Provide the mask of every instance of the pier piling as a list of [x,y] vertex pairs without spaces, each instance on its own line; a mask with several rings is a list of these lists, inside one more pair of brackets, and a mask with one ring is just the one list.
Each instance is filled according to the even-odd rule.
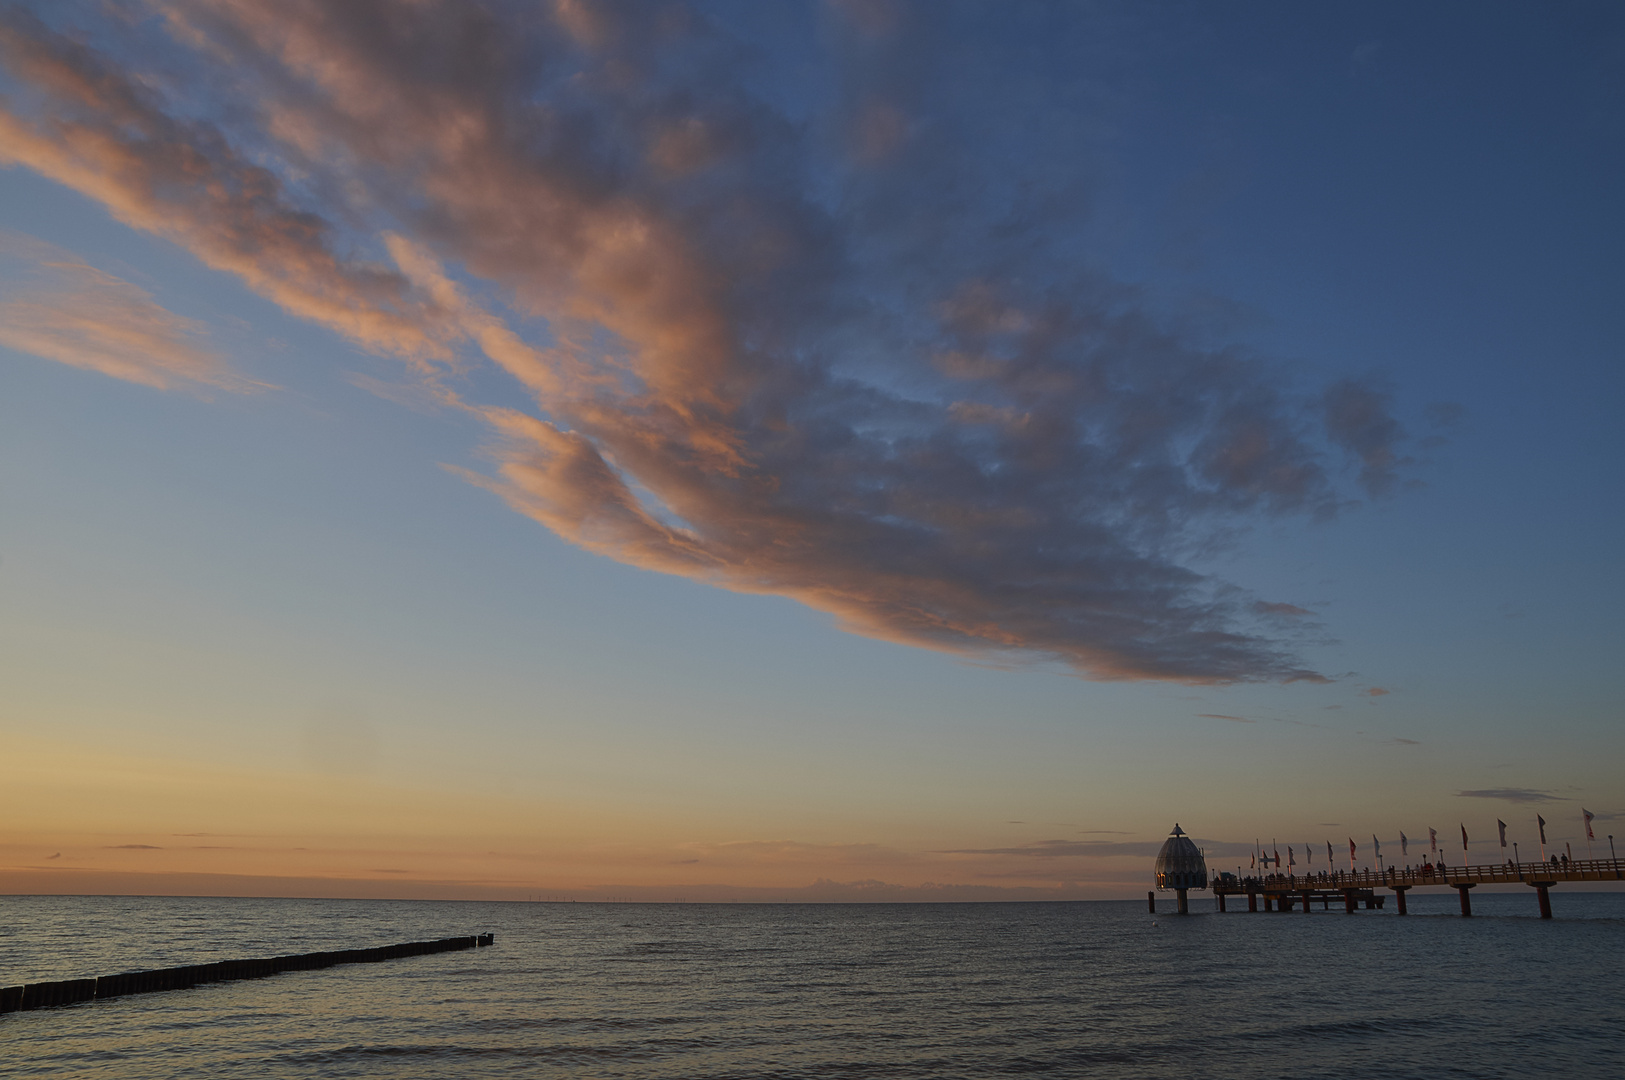
[[1453,867],[1425,863],[1419,867],[1389,867],[1379,870],[1352,869],[1302,874],[1271,874],[1245,877],[1223,874],[1214,876],[1210,885],[1223,912],[1227,897],[1246,895],[1249,912],[1263,911],[1291,911],[1301,901],[1307,914],[1317,898],[1327,910],[1332,899],[1342,895],[1345,913],[1353,914],[1363,902],[1367,910],[1382,910],[1386,905],[1386,889],[1396,894],[1398,914],[1408,915],[1408,891],[1413,888],[1456,888],[1463,917],[1473,915],[1469,890],[1480,884],[1524,884],[1536,889],[1541,919],[1553,919],[1549,890],[1558,883],[1625,880],[1625,861],[1617,858],[1579,860],[1556,858],[1536,863],[1514,862]]

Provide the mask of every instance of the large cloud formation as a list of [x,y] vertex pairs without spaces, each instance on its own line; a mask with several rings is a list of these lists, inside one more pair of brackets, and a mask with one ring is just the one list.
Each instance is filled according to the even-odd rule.
[[[698,9],[658,3],[499,6],[459,0],[174,0],[154,7],[169,44],[155,47],[150,18],[102,47],[25,14],[4,21],[0,49],[14,91],[0,110],[0,160],[29,167],[98,200],[126,224],[166,236],[285,307],[377,352],[397,356],[446,402],[486,418],[499,441],[497,469],[479,480],[565,539],[624,562],[744,591],[793,596],[861,634],[966,654],[1056,657],[1089,677],[1216,681],[1317,679],[1217,582],[1188,567],[1190,553],[1243,515],[1328,514],[1344,501],[1328,474],[1329,454],[1352,454],[1371,494],[1392,487],[1404,437],[1381,392],[1355,382],[1296,396],[1270,367],[1236,349],[1199,346],[1154,316],[1132,291],[1086,271],[1053,244],[1057,193],[979,155],[951,115],[935,114],[925,25],[900,6],[832,8],[828,47],[845,82],[810,119],[754,88],[747,49]],[[524,407],[468,401],[469,366],[483,357],[525,388]]]

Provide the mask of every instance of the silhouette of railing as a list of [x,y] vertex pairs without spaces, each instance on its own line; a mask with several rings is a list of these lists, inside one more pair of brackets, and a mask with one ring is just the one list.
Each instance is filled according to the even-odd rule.
[[1511,862],[1466,866],[1390,867],[1382,870],[1368,869],[1328,871],[1308,874],[1273,874],[1243,877],[1216,877],[1210,886],[1217,893],[1234,894],[1252,892],[1302,892],[1306,890],[1338,890],[1358,888],[1401,888],[1427,886],[1458,886],[1497,883],[1543,884],[1560,882],[1625,880],[1625,860],[1560,860],[1556,862]]

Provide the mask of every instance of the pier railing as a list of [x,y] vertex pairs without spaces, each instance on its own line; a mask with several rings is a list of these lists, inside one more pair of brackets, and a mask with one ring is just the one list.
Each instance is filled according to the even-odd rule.
[[1273,874],[1240,878],[1215,877],[1212,887],[1215,892],[1229,893],[1266,892],[1300,892],[1308,890],[1337,890],[1361,888],[1402,888],[1424,886],[1454,886],[1499,883],[1543,884],[1556,882],[1625,880],[1625,859],[1506,863],[1460,866],[1390,867],[1382,870],[1368,869],[1344,870],[1295,875]]

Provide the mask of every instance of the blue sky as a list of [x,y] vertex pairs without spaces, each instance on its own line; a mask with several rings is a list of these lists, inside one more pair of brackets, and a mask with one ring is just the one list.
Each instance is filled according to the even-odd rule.
[[1625,21],[1608,5],[1151,6],[761,5],[293,6],[276,22],[246,4],[188,2],[107,8],[51,4],[9,21],[0,181],[0,585],[10,817],[0,872],[18,890],[218,889],[509,895],[628,886],[729,896],[820,887],[829,896],[1129,895],[1149,872],[1141,854],[1087,843],[1152,844],[1176,818],[1217,852],[1289,832],[1303,843],[1493,825],[1542,813],[1576,843],[1582,803],[1608,827],[1625,806],[1619,783],[1619,262]]

